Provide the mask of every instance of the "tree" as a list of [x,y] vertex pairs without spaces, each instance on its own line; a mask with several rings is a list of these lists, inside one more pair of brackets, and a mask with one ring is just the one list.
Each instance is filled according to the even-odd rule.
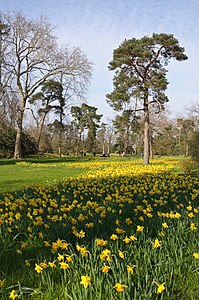
[[95,150],[95,145],[97,129],[99,126],[98,122],[99,123],[102,117],[102,115],[97,114],[97,108],[96,108],[85,103],[83,103],[80,107],[76,106],[72,106],[71,111],[72,115],[74,118],[76,122],[79,132],[78,151],[80,150],[81,142],[82,135],[85,129],[87,129],[87,134],[86,145],[87,151],[92,152],[96,151]]
[[26,17],[19,13],[14,15],[4,15],[5,22],[9,27],[9,33],[7,39],[7,45],[5,63],[7,74],[10,74],[10,79],[12,83],[12,87],[15,88],[20,100],[18,108],[17,125],[17,132],[14,157],[17,158],[21,158],[21,143],[23,127],[24,114],[28,101],[36,91],[40,89],[41,85],[47,80],[62,74],[65,80],[69,81],[74,78],[78,78],[78,81],[82,83],[82,85],[88,85],[91,72],[91,63],[83,53],[80,48],[76,48],[70,49],[65,46],[59,47],[56,42],[56,38],[53,33],[53,26],[43,17],[35,21],[26,19]]
[[192,158],[198,162],[199,162],[199,131],[194,131],[196,132],[193,132],[189,140],[189,146],[190,150],[189,152]]
[[[58,107],[64,106],[63,105],[63,99],[62,95],[63,89],[61,83],[58,82],[52,79],[46,81],[42,84],[41,91],[37,93],[32,96],[29,102],[34,103],[40,101],[43,107],[39,108],[38,113],[41,117],[38,126],[37,147],[39,151],[40,142],[44,124],[47,114],[54,109],[57,111]],[[60,108],[62,112],[63,108],[62,109]]]
[[178,40],[171,34],[154,34],[151,37],[145,36],[139,39],[133,38],[129,40],[125,40],[113,53],[113,59],[109,64],[109,70],[115,70],[116,74],[113,79],[114,91],[107,95],[107,102],[117,111],[127,110],[133,113],[137,111],[143,111],[144,125],[144,164],[149,164],[149,139],[150,135],[149,131],[150,123],[149,113],[151,104],[157,108],[157,112],[163,109],[165,103],[168,99],[165,93],[168,83],[166,76],[167,71],[166,67],[171,58],[180,61],[188,59],[184,52],[185,50],[179,44]]

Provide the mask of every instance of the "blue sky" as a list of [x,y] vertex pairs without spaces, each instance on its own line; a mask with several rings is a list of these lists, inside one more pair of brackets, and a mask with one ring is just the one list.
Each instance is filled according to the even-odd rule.
[[79,46],[86,53],[88,57],[94,64],[94,69],[92,79],[88,91],[88,104],[98,107],[98,112],[104,114],[104,119],[114,117],[114,112],[105,101],[105,95],[113,90],[112,79],[115,73],[108,71],[108,65],[112,58],[113,50],[118,47],[125,38],[140,38],[145,35],[150,35],[153,33],[172,33],[179,40],[180,44],[184,47],[189,58],[186,62],[180,62],[174,61],[169,64],[167,77],[170,83],[168,87],[167,94],[169,98],[169,106],[173,116],[182,115],[186,107],[193,103],[199,102],[199,76],[198,72],[199,66],[199,1],[197,0],[80,0],[0,0],[0,11],[5,12],[21,11],[29,18],[37,18],[41,15],[47,16],[50,20],[51,24],[55,26],[55,33],[61,44],[68,44],[71,46]]

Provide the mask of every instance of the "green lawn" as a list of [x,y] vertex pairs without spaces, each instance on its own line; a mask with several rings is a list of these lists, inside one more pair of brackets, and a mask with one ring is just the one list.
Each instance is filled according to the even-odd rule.
[[21,162],[30,162],[34,163],[41,164],[41,167],[38,166],[36,167],[29,165],[22,165],[18,164],[18,161],[12,160],[0,160],[0,193],[17,191],[28,187],[34,184],[42,183],[46,183],[53,182],[53,180],[59,179],[67,177],[73,177],[82,172],[86,169],[77,168],[73,168],[61,165],[60,163],[74,162],[78,162],[81,160],[79,159],[66,158],[68,159],[26,159]]

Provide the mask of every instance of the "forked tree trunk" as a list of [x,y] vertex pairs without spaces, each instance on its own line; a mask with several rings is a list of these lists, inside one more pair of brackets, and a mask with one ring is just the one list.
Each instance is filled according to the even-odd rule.
[[150,126],[149,117],[149,110],[147,101],[145,101],[144,106],[144,159],[143,164],[149,164],[149,148],[150,150],[149,143],[149,124]]

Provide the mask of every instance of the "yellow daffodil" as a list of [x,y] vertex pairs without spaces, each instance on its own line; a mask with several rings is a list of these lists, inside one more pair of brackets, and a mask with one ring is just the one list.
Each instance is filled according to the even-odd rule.
[[91,286],[91,277],[86,275],[87,276],[82,275],[84,276],[81,276],[81,280],[80,284],[81,284],[85,287],[83,288],[87,288],[90,284]]
[[162,227],[166,229],[168,228],[168,225],[165,221],[163,224],[162,222]]
[[193,253],[194,258],[199,259],[199,253]]
[[104,265],[102,268],[102,272],[106,273],[112,268],[110,266]]
[[197,231],[197,227],[196,224],[192,223],[190,225],[190,230],[193,231]]
[[142,226],[138,225],[137,227],[137,231],[140,232],[142,232],[144,228],[144,226]]
[[12,290],[9,296],[10,299],[13,300],[18,297],[18,295],[15,290]]
[[161,283],[163,284],[159,284],[157,288],[157,293],[160,294],[165,290],[165,283]]
[[116,283],[114,287],[113,288],[118,292],[123,292],[127,286],[123,284],[119,283]]
[[127,265],[127,272],[129,273],[133,273],[134,269],[134,266]]
[[70,268],[69,264],[68,264],[65,262],[60,262],[59,265],[60,263],[60,268],[64,270],[68,269],[69,268]]
[[160,247],[160,243],[158,239],[156,238],[153,245],[153,248],[156,249]]
[[40,265],[36,264],[35,265],[35,271],[38,273],[42,273],[43,271],[43,269]]
[[115,240],[119,239],[118,238],[118,236],[114,234],[112,234],[110,238],[110,239]]

